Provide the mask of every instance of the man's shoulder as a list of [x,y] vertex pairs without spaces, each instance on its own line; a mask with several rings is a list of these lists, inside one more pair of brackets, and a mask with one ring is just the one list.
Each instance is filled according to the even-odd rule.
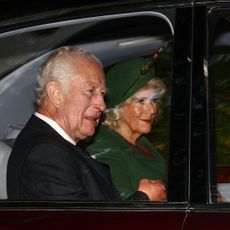
[[53,128],[43,121],[37,117],[33,115],[31,117],[25,126],[19,134],[15,142],[15,146],[16,148],[21,147],[27,147],[25,148],[43,143],[51,144],[61,146],[72,146],[72,144],[67,141],[56,132]]
[[18,136],[13,147],[10,157],[9,161],[9,165],[16,165],[20,162],[21,167],[25,161],[30,158],[30,159],[37,158],[41,159],[50,158],[50,159],[54,158],[58,159],[59,158],[72,158],[72,159],[76,158],[75,150],[75,146],[65,140],[57,133],[50,128],[51,131],[42,129],[31,126],[32,124],[30,120],[25,127]]

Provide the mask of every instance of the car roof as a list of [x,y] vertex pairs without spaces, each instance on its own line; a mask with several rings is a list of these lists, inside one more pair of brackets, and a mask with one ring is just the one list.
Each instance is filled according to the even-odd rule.
[[58,19],[63,20],[69,18],[80,17],[84,17],[86,12],[92,16],[95,15],[100,15],[104,9],[109,9],[108,14],[112,9],[116,9],[116,12],[121,12],[125,9],[127,9],[136,5],[135,9],[139,9],[138,5],[143,5],[146,3],[151,4],[152,6],[160,8],[169,6],[170,7],[178,6],[178,5],[182,6],[186,4],[191,4],[193,0],[173,0],[169,1],[151,0],[93,0],[83,1],[65,0],[45,1],[47,0],[35,1],[23,0],[15,2],[11,0],[0,0],[1,7],[0,10],[0,31],[8,31],[16,28],[47,22],[57,21]]

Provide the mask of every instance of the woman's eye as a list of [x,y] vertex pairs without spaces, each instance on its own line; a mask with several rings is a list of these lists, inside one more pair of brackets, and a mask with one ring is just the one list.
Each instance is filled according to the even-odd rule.
[[146,100],[147,99],[142,98],[140,99],[139,99],[136,101],[140,104],[145,104]]
[[152,100],[152,102],[156,103],[158,101],[158,97],[153,97]]
[[158,99],[157,98],[153,98],[152,101],[152,102],[156,103]]

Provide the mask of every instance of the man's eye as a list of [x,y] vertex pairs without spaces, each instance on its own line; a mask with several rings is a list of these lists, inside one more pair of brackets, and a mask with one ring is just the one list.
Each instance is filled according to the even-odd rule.
[[104,97],[106,93],[104,90],[101,90],[97,88],[92,87],[94,88],[90,88],[86,89],[86,93],[90,95],[96,95],[97,93],[102,95],[102,97]]
[[94,94],[95,93],[95,89],[91,88],[87,90],[90,94]]

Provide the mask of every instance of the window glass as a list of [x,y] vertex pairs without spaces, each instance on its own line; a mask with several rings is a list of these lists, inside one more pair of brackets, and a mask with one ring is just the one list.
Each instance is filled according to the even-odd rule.
[[209,125],[210,151],[212,159],[216,162],[213,170],[215,179],[217,184],[217,193],[213,192],[213,202],[230,202],[230,74],[229,76],[230,70],[230,10],[226,10],[222,11],[213,12],[210,18],[209,31],[210,42],[209,59],[209,84],[210,88],[209,107],[210,121]]
[[[166,84],[166,95],[163,100],[162,107],[162,114],[158,121],[154,125],[152,131],[146,136],[149,140],[163,156],[167,161],[169,153],[169,120],[170,114],[172,59],[172,44],[173,35],[172,26],[168,22],[157,16],[133,16],[120,19],[100,20],[88,23],[86,22],[74,25],[70,25],[33,31],[33,30],[13,35],[0,37],[0,46],[2,51],[0,55],[0,65],[1,69],[0,74],[0,110],[3,111],[0,116],[0,143],[4,143],[4,152],[10,153],[9,149],[13,146],[15,135],[13,137],[9,134],[17,134],[25,124],[35,109],[34,102],[33,88],[35,84],[36,72],[41,64],[47,56],[50,51],[58,47],[67,45],[85,48],[95,54],[103,63],[106,71],[112,65],[127,58],[140,56],[149,57],[157,53],[157,57],[154,62],[156,75]],[[6,200],[6,189],[1,198]],[[10,85],[10,91],[5,87]],[[16,91],[17,97],[14,96]],[[3,183],[7,183],[4,179]],[[4,188],[5,185],[0,188]]]
[[169,130],[170,112],[171,92],[172,70],[171,71],[172,65],[172,46],[169,46],[166,51],[165,53],[160,54],[158,59],[157,59],[155,63],[156,69],[156,76],[157,76],[165,83],[166,87],[166,94],[163,100],[162,109],[161,114],[159,118],[153,125],[152,131],[151,132],[148,136],[148,137],[153,143],[165,158],[167,160],[168,160],[169,150]]

